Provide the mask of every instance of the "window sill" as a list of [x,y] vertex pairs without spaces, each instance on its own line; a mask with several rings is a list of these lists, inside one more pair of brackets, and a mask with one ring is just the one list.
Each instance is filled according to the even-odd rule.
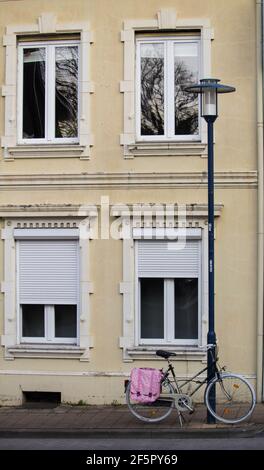
[[171,360],[180,361],[198,361],[202,362],[206,361],[207,356],[206,351],[202,348],[191,346],[164,346],[161,345],[157,346],[140,346],[132,348],[127,348],[126,353],[127,357],[132,360],[160,360],[164,361],[165,360],[156,356],[156,351],[159,349],[164,349],[176,353],[176,357],[171,357]]
[[33,344],[23,344],[11,346],[7,348],[8,355],[14,358],[56,358],[71,359],[75,358],[80,359],[84,353],[85,349],[78,346],[66,345],[65,344],[61,345]]
[[138,143],[129,144],[125,145],[125,158],[143,157],[154,156],[198,156],[203,158],[207,157],[207,146],[205,143],[197,142],[136,142]]
[[18,145],[14,147],[9,147],[5,149],[5,154],[4,159],[9,161],[13,161],[15,159],[42,158],[74,158],[89,159],[89,154],[86,146],[75,144],[62,145],[62,144],[45,144],[41,145]]

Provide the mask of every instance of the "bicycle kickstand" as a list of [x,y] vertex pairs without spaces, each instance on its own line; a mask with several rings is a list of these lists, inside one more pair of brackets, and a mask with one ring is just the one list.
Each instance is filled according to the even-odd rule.
[[183,422],[185,422],[185,419],[182,413],[178,410],[177,410],[179,421],[181,428],[183,427]]

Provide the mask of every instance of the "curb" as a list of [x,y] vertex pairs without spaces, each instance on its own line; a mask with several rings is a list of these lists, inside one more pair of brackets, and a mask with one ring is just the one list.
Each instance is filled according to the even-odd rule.
[[264,425],[254,425],[250,428],[237,428],[229,429],[225,428],[199,429],[184,429],[180,430],[160,429],[153,430],[149,429],[142,430],[142,428],[126,430],[122,429],[73,429],[57,428],[56,430],[47,428],[42,430],[38,429],[30,428],[15,430],[8,430],[0,429],[0,438],[64,438],[68,439],[73,438],[105,438],[120,439],[129,438],[172,439],[180,439],[229,438],[248,438],[253,437],[264,432]]

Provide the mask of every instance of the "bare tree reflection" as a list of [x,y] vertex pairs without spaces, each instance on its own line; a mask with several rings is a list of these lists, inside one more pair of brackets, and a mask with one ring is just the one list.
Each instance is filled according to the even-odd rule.
[[141,135],[164,135],[164,60],[161,58],[142,58],[141,61]]
[[198,100],[197,95],[188,93],[184,91],[184,88],[194,83],[198,78],[189,70],[188,70],[184,61],[175,63],[174,79],[175,87],[175,135],[196,134],[198,133]]
[[56,48],[56,120],[55,118],[56,126],[56,137],[77,137],[78,133],[78,46],[67,47],[60,47]]
[[[164,62],[163,58],[141,58],[141,135],[164,135]],[[183,88],[193,83],[197,80],[196,74],[190,71],[184,61],[175,63],[174,77],[175,89],[175,135],[198,134],[198,98],[194,95],[185,92]]]

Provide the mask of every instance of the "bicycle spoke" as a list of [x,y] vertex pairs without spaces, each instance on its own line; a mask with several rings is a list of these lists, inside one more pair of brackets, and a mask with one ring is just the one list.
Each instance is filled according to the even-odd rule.
[[[255,403],[255,399],[253,390],[249,383],[242,377],[232,374],[223,374],[222,376],[212,382],[209,386],[206,392],[206,404],[211,414],[220,421],[227,423],[237,423],[247,418],[253,411]],[[210,389],[215,386],[215,394],[216,398],[215,409],[212,409],[210,403]]]
[[[173,388],[169,382],[166,383],[162,385],[162,397],[160,397],[155,401],[151,403],[139,403],[131,399],[130,394],[130,383],[128,386],[126,394],[126,398],[128,406],[131,412],[138,418],[143,421],[150,422],[156,422],[160,421],[168,416],[171,412],[174,406],[174,399],[170,396],[173,392]],[[168,398],[164,395],[168,394]]]

